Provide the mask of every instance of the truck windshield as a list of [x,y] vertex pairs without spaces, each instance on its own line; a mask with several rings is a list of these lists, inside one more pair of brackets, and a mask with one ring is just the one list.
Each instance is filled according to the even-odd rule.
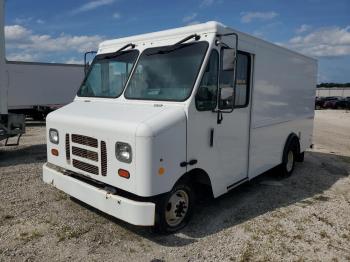
[[142,53],[132,76],[131,77],[125,92],[125,97],[129,99],[152,100],[177,101],[185,101],[190,95],[195,82],[208,47],[208,42],[195,42],[197,43],[183,44],[176,46],[170,46],[151,48],[147,49]]
[[99,97],[114,98],[119,96],[123,91],[125,85],[134,65],[139,53],[136,49],[131,51],[125,51],[115,55],[111,54],[105,54],[97,56],[94,60],[87,76],[83,82],[78,92],[78,96],[83,97]]

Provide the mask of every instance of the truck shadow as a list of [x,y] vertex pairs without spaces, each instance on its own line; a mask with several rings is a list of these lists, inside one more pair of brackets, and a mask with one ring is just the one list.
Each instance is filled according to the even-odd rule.
[[232,227],[238,226],[243,223],[264,214],[295,204],[300,205],[306,208],[316,201],[328,201],[328,196],[322,196],[323,192],[327,190],[335,184],[338,180],[348,176],[350,171],[350,157],[316,152],[307,152],[305,156],[305,162],[297,165],[293,175],[288,178],[281,178],[276,170],[271,170],[243,185],[216,199],[208,197],[202,200],[196,205],[194,214],[189,225],[176,234],[162,235],[153,232],[147,228],[134,226],[119,220],[100,211],[77,200],[71,199],[79,204],[118,225],[137,235],[163,246],[175,247],[185,246],[195,242],[201,238],[215,234]]
[[2,146],[0,146],[0,167],[8,167],[23,164],[33,164],[42,162],[43,163],[45,162],[47,158],[46,153],[46,144],[35,144],[37,145],[25,146],[13,147],[9,150]]
[[327,201],[328,197],[321,195],[339,180],[349,175],[350,165],[350,157],[316,152],[307,152],[305,158],[305,162],[297,165],[293,175],[291,177],[282,179],[275,170],[269,171],[248,183],[237,188],[217,199],[206,199],[197,205],[194,215],[190,224],[177,234],[162,236],[156,235],[132,226],[128,226],[130,230],[158,244],[165,246],[183,246],[195,242],[201,238],[215,234],[221,231],[241,224],[249,220],[277,209],[295,204],[302,205],[307,209],[307,205],[316,201]]

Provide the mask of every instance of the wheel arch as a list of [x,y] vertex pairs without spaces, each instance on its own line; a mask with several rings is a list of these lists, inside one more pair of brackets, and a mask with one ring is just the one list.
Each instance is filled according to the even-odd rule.
[[182,182],[188,182],[195,186],[202,185],[208,186],[208,187],[210,190],[211,196],[214,196],[213,192],[212,183],[210,177],[207,172],[203,169],[199,168],[194,168],[185,173],[176,181],[175,185]]
[[297,153],[299,156],[300,152],[300,144],[299,137],[293,132],[291,133],[290,133],[286,140],[286,142],[284,144],[283,153],[281,157],[281,163],[282,163],[284,158],[287,153],[288,148],[292,143],[296,143],[297,147]]

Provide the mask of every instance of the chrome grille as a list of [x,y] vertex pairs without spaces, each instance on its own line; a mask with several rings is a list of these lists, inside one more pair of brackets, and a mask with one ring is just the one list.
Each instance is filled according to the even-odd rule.
[[102,176],[106,176],[107,174],[107,156],[106,143],[103,141],[101,141],[101,172]]
[[72,142],[79,144],[96,148],[98,147],[98,140],[94,138],[86,136],[74,134],[72,134]]
[[73,146],[72,149],[72,153],[73,155],[88,159],[97,162],[98,160],[98,154],[99,153],[88,150],[80,148]]
[[67,134],[66,133],[65,142],[66,158],[69,162],[70,159],[70,136],[71,135]]
[[96,166],[86,163],[80,161],[75,159],[73,159],[73,166],[76,168],[92,174],[97,175],[99,174],[99,168]]

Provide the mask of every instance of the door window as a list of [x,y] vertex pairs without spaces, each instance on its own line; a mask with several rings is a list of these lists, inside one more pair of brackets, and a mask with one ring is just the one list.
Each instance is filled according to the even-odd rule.
[[[238,52],[237,59],[237,72],[236,70],[237,77],[236,82],[235,107],[237,108],[246,107],[249,102],[249,90],[250,68],[250,56],[248,53]],[[221,92],[225,94],[233,94],[232,90],[234,86],[234,70],[233,68],[229,70],[221,70],[220,75],[220,84]],[[233,106],[229,102],[220,104],[220,108],[224,109],[226,108],[230,108]],[[230,101],[230,97],[228,97],[225,101]]]
[[218,74],[219,56],[217,50],[213,49],[210,56],[206,69],[204,73],[198,90],[196,96],[195,103],[196,101],[196,106],[199,111],[206,111],[215,109],[217,101],[217,96]]

